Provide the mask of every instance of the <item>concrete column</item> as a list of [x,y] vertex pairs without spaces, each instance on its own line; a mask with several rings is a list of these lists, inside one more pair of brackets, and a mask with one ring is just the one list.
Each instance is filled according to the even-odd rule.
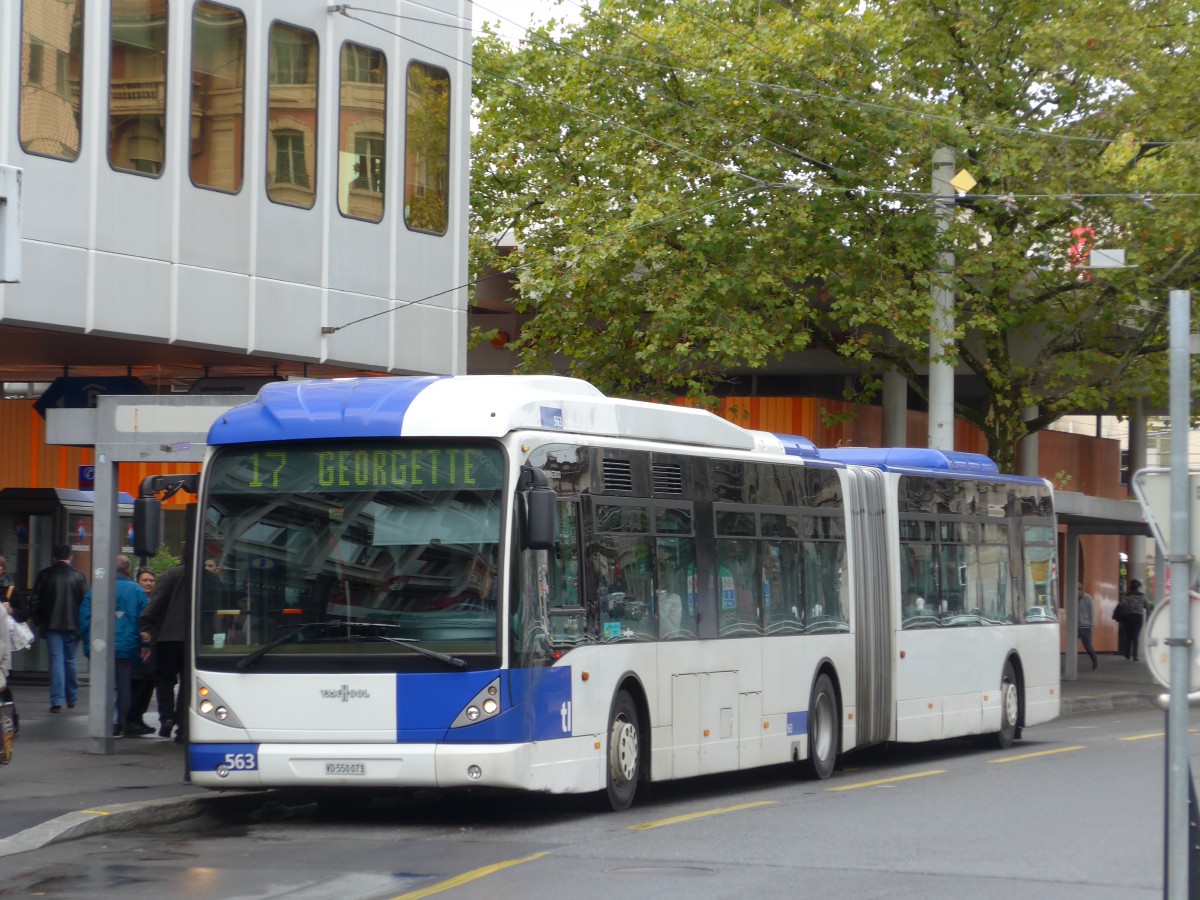
[[[1039,458],[1038,433],[1034,432],[1023,438],[1020,442],[1018,450],[1018,474],[1031,477],[1038,477]],[[1030,406],[1025,409],[1022,416],[1023,421],[1028,422],[1036,418],[1038,414],[1038,406]]]
[[1068,525],[1065,542],[1065,568],[1062,588],[1066,618],[1064,629],[1066,635],[1063,680],[1068,681],[1078,680],[1078,627],[1077,586],[1080,582],[1079,551],[1079,530]]
[[908,447],[907,424],[907,379],[899,372],[889,369],[883,373],[883,423],[882,446],[887,447]]

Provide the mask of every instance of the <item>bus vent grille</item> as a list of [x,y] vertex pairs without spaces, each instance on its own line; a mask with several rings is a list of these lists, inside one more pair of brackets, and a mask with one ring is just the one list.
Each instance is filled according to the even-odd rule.
[[605,492],[633,492],[632,463],[628,460],[606,458],[603,462],[603,479]]
[[662,464],[652,466],[653,487],[655,495],[683,496],[683,479],[681,466],[677,464]]

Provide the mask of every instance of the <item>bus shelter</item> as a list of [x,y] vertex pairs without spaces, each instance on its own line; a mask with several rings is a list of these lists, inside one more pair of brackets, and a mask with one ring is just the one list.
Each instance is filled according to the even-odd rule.
[[[1095,497],[1076,492],[1060,492],[1055,493],[1055,505],[1058,524],[1065,527],[1062,592],[1066,614],[1064,626],[1068,650],[1065,654],[1063,679],[1073,681],[1078,679],[1078,656],[1077,647],[1078,613],[1076,585],[1080,578],[1080,559],[1079,538],[1084,535],[1106,535],[1151,536],[1151,532],[1142,512],[1140,504],[1135,501]],[[1157,578],[1155,584],[1161,584],[1163,579]],[[1161,556],[1157,563],[1161,567]]]
[[118,396],[100,395],[95,408],[47,410],[46,441],[49,445],[94,446],[95,456],[91,557],[91,571],[85,571],[92,588],[92,650],[90,662],[89,734],[93,754],[113,754],[114,746],[111,724],[114,715],[115,559],[126,543],[121,518],[120,497],[117,488],[120,463],[195,463],[203,461],[209,427],[224,412],[251,399],[244,395]]

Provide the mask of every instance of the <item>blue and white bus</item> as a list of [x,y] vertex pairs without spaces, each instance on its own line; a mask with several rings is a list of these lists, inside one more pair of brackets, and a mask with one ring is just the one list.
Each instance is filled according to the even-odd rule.
[[212,425],[199,495],[187,758],[194,783],[220,789],[272,786],[449,787],[474,785],[559,793],[605,792],[614,809],[626,808],[642,783],[793,762],[819,779],[830,775],[840,754],[875,743],[979,735],[1004,746],[1060,709],[1053,492],[1043,480],[1001,475],[985,456],[920,450],[820,450],[805,439],[747,430],[704,411],[609,398],[584,381],[560,377],[466,376],[374,378],[272,384]]

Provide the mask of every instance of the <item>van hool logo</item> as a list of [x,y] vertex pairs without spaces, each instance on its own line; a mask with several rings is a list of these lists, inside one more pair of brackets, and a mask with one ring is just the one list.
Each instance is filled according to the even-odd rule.
[[370,697],[369,691],[365,689],[352,689],[347,685],[343,684],[340,688],[334,689],[320,689],[320,694],[323,699],[339,699],[343,702],[347,702],[352,699],[366,699]]

